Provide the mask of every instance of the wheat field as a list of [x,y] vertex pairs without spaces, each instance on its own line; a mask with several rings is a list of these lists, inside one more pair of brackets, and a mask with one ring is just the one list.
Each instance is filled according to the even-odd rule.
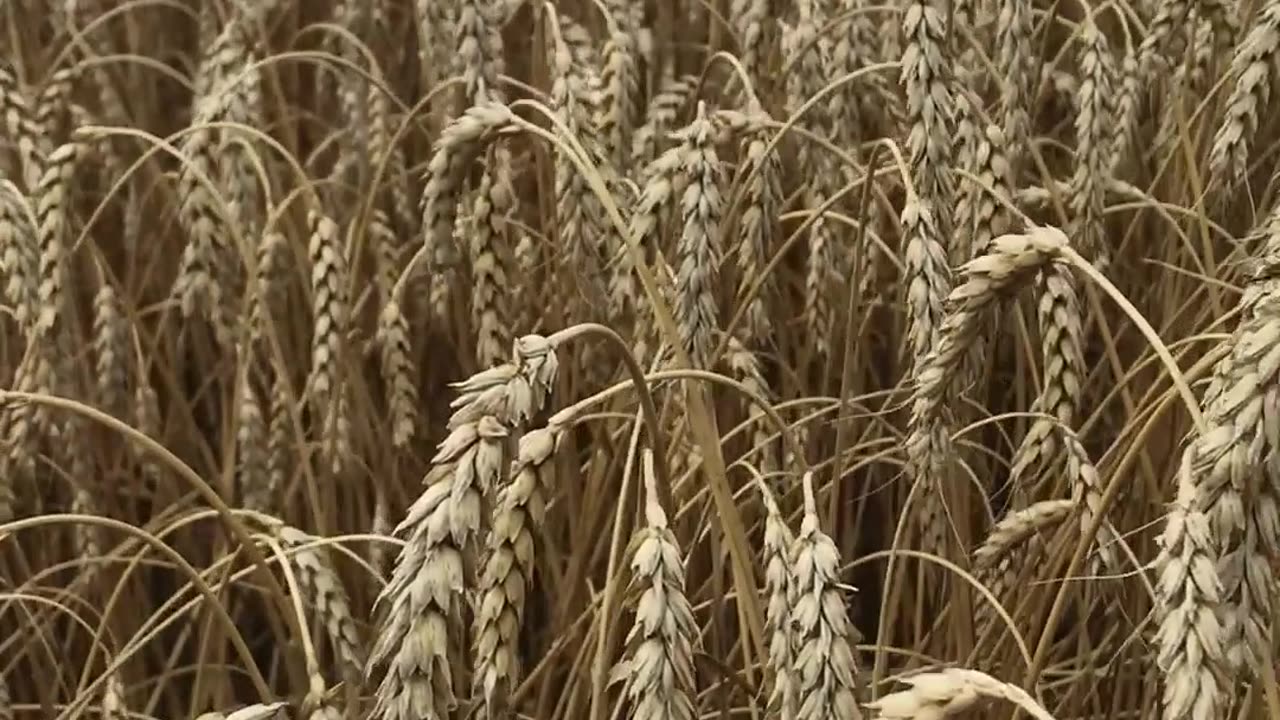
[[1280,562],[1280,154],[1280,0],[0,0],[0,718],[143,718],[369,720],[924,720],[1031,717],[1040,720],[1225,720],[1280,717],[1276,619]]

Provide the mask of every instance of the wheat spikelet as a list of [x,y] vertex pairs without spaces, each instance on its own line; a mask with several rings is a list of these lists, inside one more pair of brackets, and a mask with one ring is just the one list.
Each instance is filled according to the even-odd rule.
[[645,449],[642,458],[642,472],[645,487],[644,526],[637,530],[630,544],[631,583],[629,588],[635,608],[635,618],[626,639],[625,656],[612,668],[612,679],[623,683],[622,695],[631,707],[631,717],[641,720],[693,720],[696,716],[693,702],[694,682],[692,650],[698,632],[691,605],[685,594],[685,571],[680,548],[657,497],[657,482],[652,451]]
[[678,259],[676,321],[684,347],[694,367],[707,368],[714,345],[714,333],[719,328],[714,291],[717,279],[719,228],[721,218],[720,171],[714,146],[715,128],[706,115],[705,107],[700,104],[698,114],[693,123],[676,134],[681,142],[681,170],[686,184],[680,200],[683,218],[683,230],[677,248]]
[[297,582],[307,605],[313,609],[323,624],[346,678],[358,679],[363,663],[361,644],[347,593],[326,552],[316,545],[312,536],[288,525],[282,525],[277,532],[277,537],[285,548],[294,551],[289,556],[296,573]]
[[501,360],[511,343],[506,272],[508,251],[506,217],[514,203],[509,152],[499,144],[492,149],[476,194],[472,216],[473,230],[470,234],[470,258],[472,274],[471,313],[477,336],[476,359],[478,366],[489,366]]
[[554,480],[552,459],[564,429],[551,425],[522,435],[510,473],[510,482],[498,490],[493,503],[491,526],[486,538],[486,549],[479,576],[478,599],[475,623],[475,670],[473,684],[486,712],[493,716],[499,715],[507,695],[519,679],[519,634],[524,615],[525,599],[533,580],[538,533],[544,521],[546,499]]
[[798,600],[790,554],[796,539],[783,518],[774,498],[766,484],[760,481],[759,486],[766,512],[763,548],[765,586],[764,591],[767,595],[766,618],[768,638],[768,669],[772,682],[769,699],[769,712],[781,720],[795,720],[798,709],[797,678],[795,674],[795,651],[797,644],[791,620],[792,609]]
[[19,189],[10,180],[0,180],[0,258],[6,278],[5,293],[14,310],[14,316],[23,332],[30,338],[35,319],[40,312],[39,295],[39,267],[40,259],[36,220],[34,210]]
[[1080,40],[1082,46],[1080,59],[1082,79],[1077,96],[1076,130],[1078,163],[1072,181],[1071,207],[1077,223],[1073,235],[1078,241],[1082,255],[1104,266],[1110,253],[1105,241],[1104,213],[1107,164],[1110,153],[1108,146],[1110,128],[1114,122],[1111,108],[1113,67],[1111,54],[1105,36],[1089,16],[1082,26]]
[[1250,146],[1258,129],[1260,110],[1265,110],[1270,97],[1273,81],[1273,65],[1280,47],[1280,0],[1269,0],[1256,16],[1253,25],[1232,58],[1229,74],[1234,83],[1226,107],[1226,113],[1215,135],[1209,157],[1209,171],[1212,184],[1225,193],[1243,178],[1247,167]]
[[14,173],[22,177],[25,188],[29,191],[35,191],[43,173],[45,160],[40,148],[42,144],[42,130],[35,121],[30,108],[11,67],[6,63],[0,63],[0,113],[3,117],[4,129],[7,135],[16,146],[18,152],[20,173]]
[[839,554],[834,542],[819,527],[812,472],[803,477],[804,514],[800,530],[789,551],[795,600],[790,613],[795,642],[793,674],[797,685],[797,720],[817,720],[834,717],[860,719],[861,713],[855,698],[855,663],[852,646],[856,633],[848,623],[845,600],[839,586]]
[[949,668],[935,673],[923,673],[902,679],[911,689],[890,694],[868,705],[882,720],[939,720],[961,713],[983,698],[1003,700],[1015,705],[1037,720],[1054,720],[1053,716],[1035,701],[1032,696],[1017,686],[1000,681],[980,671],[958,668]]
[[93,304],[93,343],[95,359],[97,400],[100,408],[119,419],[127,417],[129,368],[126,361],[130,355],[128,322],[124,315],[120,299],[113,284],[108,281],[103,282],[95,296]]
[[1223,631],[1217,613],[1222,597],[1222,587],[1214,565],[1215,539],[1210,518],[1202,508],[1204,499],[1196,483],[1193,467],[1196,451],[1193,445],[1184,452],[1179,472],[1177,497],[1167,518],[1155,567],[1159,579],[1157,605],[1159,624],[1156,636],[1158,665],[1164,675],[1163,716],[1166,720],[1216,720],[1228,705],[1228,686]]

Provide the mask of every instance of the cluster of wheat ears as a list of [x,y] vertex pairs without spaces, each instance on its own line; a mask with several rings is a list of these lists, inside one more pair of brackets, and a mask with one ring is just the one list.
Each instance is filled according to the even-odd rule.
[[1271,101],[1280,70],[1279,0],[0,0],[0,702],[0,717],[443,720],[827,720],[1029,716],[1039,720],[1280,718],[1275,625],[1280,549],[1280,117]]

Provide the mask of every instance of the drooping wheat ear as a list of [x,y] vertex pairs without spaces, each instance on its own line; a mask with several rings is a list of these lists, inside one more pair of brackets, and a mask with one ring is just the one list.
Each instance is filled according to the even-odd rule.
[[415,367],[410,345],[408,323],[398,299],[391,299],[380,312],[377,338],[388,411],[392,433],[392,447],[399,449],[405,449],[414,437],[417,420],[418,392],[415,380]]
[[[781,160],[777,152],[767,152],[769,137],[765,132],[756,132],[745,135],[741,142],[742,163],[738,173],[746,179],[743,198],[743,208],[737,222],[738,240],[736,255],[738,263],[738,278],[737,297],[742,300],[760,278],[771,253],[778,244],[778,219],[783,200]],[[772,328],[768,310],[774,295],[774,283],[770,275],[750,302],[744,327],[744,338],[749,343],[763,343],[771,336]],[[760,115],[758,122],[762,127],[767,127],[769,118],[759,106],[751,110]]]
[[817,720],[834,717],[858,720],[863,717],[856,701],[855,675],[856,669],[852,643],[856,634],[848,622],[844,593],[841,589],[838,550],[831,538],[820,529],[812,473],[808,471],[803,478],[804,512],[800,530],[789,551],[795,597],[790,620],[795,642],[793,675],[797,686],[797,720]]
[[278,373],[271,386],[269,405],[270,418],[267,432],[266,480],[260,495],[261,511],[270,514],[276,515],[281,489],[287,486],[293,466],[295,439],[291,416],[292,405],[289,399],[288,379]]
[[1001,297],[1014,292],[1040,268],[1053,260],[1067,241],[1065,235],[1055,228],[1038,227],[1023,235],[1004,235],[992,240],[987,253],[962,266],[963,282],[952,291],[946,302],[947,315],[939,327],[938,340],[934,348],[917,367],[916,386],[905,447],[909,458],[909,467],[921,494],[920,523],[927,547],[935,551],[942,550],[946,525],[939,490],[948,480],[952,459],[950,433],[944,407],[967,351],[980,331],[983,314]]
[[767,669],[771,680],[768,708],[771,716],[784,720],[796,720],[798,709],[798,677],[795,671],[795,652],[797,645],[792,619],[792,608],[796,605],[798,590],[790,553],[795,543],[795,537],[781,513],[772,493],[764,482],[757,482],[766,510],[763,550],[765,589],[768,599],[766,610],[766,632],[769,638]]
[[1280,47],[1280,0],[1269,0],[1256,16],[1249,32],[1237,49],[1232,59],[1229,74],[1234,83],[1222,122],[1215,135],[1210,153],[1209,168],[1211,186],[1225,193],[1243,179],[1247,169],[1250,147],[1259,125],[1259,112],[1266,109],[1271,93],[1274,77],[1274,66]]
[[[1032,53],[1036,43],[1032,7],[1021,0],[1000,0],[996,34],[996,45],[1000,50],[997,60],[1001,81],[1004,111],[1000,124],[1007,139],[1007,156],[1016,164],[1023,157],[1030,130],[1030,116],[1035,80]],[[1018,169],[1016,165],[1012,169],[1016,181]]]
[[510,482],[498,490],[493,502],[491,522],[480,572],[475,627],[474,694],[482,700],[484,710],[492,717],[499,717],[508,695],[520,678],[519,636],[523,620],[526,596],[532,586],[537,548],[545,514],[545,504],[552,487],[554,466],[553,457],[564,430],[561,426],[549,425],[522,435],[510,472]]
[[676,320],[683,345],[694,367],[707,368],[715,342],[715,333],[719,327],[718,312],[715,294],[719,256],[719,231],[722,209],[722,199],[720,193],[721,174],[715,149],[716,129],[706,114],[705,105],[700,103],[696,118],[690,125],[678,132],[684,189],[680,201],[683,219],[683,230],[677,245],[678,258]]
[[1068,268],[1058,264],[1051,264],[1042,271],[1037,282],[1039,323],[1041,336],[1043,372],[1043,387],[1035,402],[1033,410],[1051,415],[1054,419],[1036,418],[1016,451],[1012,461],[1010,479],[1017,503],[1031,482],[1040,477],[1057,452],[1057,427],[1074,428],[1081,400],[1086,369],[1084,362],[1082,317],[1074,276]]
[[511,343],[507,269],[510,254],[507,217],[515,205],[510,152],[500,143],[493,146],[476,194],[472,215],[473,229],[470,235],[470,262],[472,273],[471,313],[476,335],[476,360],[478,365],[486,367],[501,361]]
[[657,496],[657,481],[652,451],[645,449],[641,460],[645,488],[644,524],[632,537],[630,557],[631,580],[629,590],[636,616],[627,637],[624,658],[612,668],[612,679],[624,683],[622,693],[631,708],[631,717],[640,720],[691,720],[695,719],[693,649],[698,633],[691,604],[685,594],[685,572],[681,550]]
[[[762,398],[769,399],[772,394],[762,373],[757,356],[736,338],[730,336],[725,357],[730,370],[738,381]],[[744,399],[748,421],[752,423],[751,444],[751,451],[760,453],[760,467],[767,473],[778,470],[777,449],[771,439],[771,429],[764,421],[764,412],[754,403]]]
[[239,381],[239,395],[236,406],[236,467],[241,500],[247,509],[270,514],[274,510],[273,495],[269,474],[267,424],[264,416],[262,403],[256,384],[253,354],[249,346],[243,345],[238,349],[242,372]]
[[1112,142],[1113,165],[1124,160],[1133,144],[1139,123],[1143,97],[1148,90],[1148,83],[1170,37],[1185,24],[1191,4],[1190,0],[1161,0],[1155,15],[1147,26],[1147,32],[1138,48],[1134,52],[1132,61],[1125,59],[1124,76],[1115,105],[1117,110]]
[[1076,151],[1077,163],[1072,182],[1071,208],[1076,221],[1073,237],[1077,238],[1082,255],[1100,265],[1106,265],[1110,249],[1106,246],[1104,218],[1106,181],[1108,170],[1110,130],[1114,123],[1111,101],[1114,72],[1113,61],[1105,34],[1097,27],[1090,14],[1081,26],[1081,81],[1076,99]]
[[666,79],[658,91],[651,98],[646,110],[644,123],[637,127],[632,139],[632,158],[635,165],[641,167],[653,161],[665,148],[663,147],[670,131],[677,123],[682,110],[693,100],[699,84],[699,78],[690,74],[678,77]]
[[451,669],[461,656],[460,638],[466,576],[464,568],[475,561],[475,546],[482,521],[481,498],[507,478],[505,464],[511,432],[517,433],[545,405],[558,368],[554,347],[542,336],[527,335],[515,341],[511,363],[486,370],[454,386],[460,395],[451,405],[455,410],[448,423],[451,432],[439,445],[423,491],[395,532],[408,540],[398,556],[391,578],[374,605],[380,617],[377,638],[370,655],[368,672],[385,665],[388,669],[379,687],[373,717],[379,720],[406,720],[424,717],[445,718],[456,702]]
[[324,627],[344,677],[354,682],[359,678],[364,662],[361,642],[346,590],[334,567],[326,549],[321,547],[311,535],[287,525],[281,525],[276,535],[286,550],[292,550],[289,556],[305,604],[314,611]]
[[973,553],[975,568],[981,572],[994,568],[1001,558],[1025,542],[1033,535],[1042,533],[1061,524],[1076,506],[1076,501],[1071,499],[1041,501],[1009,513],[993,526],[981,545]]
[[927,205],[943,238],[951,238],[954,189],[950,175],[952,164],[952,137],[955,115],[950,64],[946,55],[946,3],[941,0],[911,0],[903,12],[902,31],[906,43],[901,60],[901,80],[907,100],[907,121],[910,126],[908,141],[912,184],[921,201]]
[[1198,453],[1194,443],[1184,451],[1178,475],[1178,491],[1159,543],[1161,548],[1155,566],[1159,579],[1157,599],[1159,622],[1156,638],[1158,646],[1157,663],[1164,675],[1163,718],[1167,720],[1204,720],[1221,717],[1229,703],[1233,682],[1229,678],[1223,627],[1218,616],[1223,590],[1215,564],[1217,537],[1206,509],[1208,504],[1193,467]]
[[128,418],[128,381],[130,370],[127,363],[130,356],[130,330],[118,295],[111,281],[104,281],[96,294],[93,305],[93,343],[95,360],[97,400],[100,408],[117,418]]
[[0,264],[7,279],[5,283],[5,295],[14,309],[14,315],[22,332],[30,341],[35,320],[40,311],[39,293],[39,245],[35,212],[25,196],[11,180],[3,179],[0,183]]
[[41,151],[46,157],[53,149],[53,143],[66,137],[66,121],[70,111],[72,90],[79,74],[78,68],[74,66],[60,69],[51,74],[37,99],[34,115],[35,123],[41,134],[36,141],[41,144]]
[[446,127],[436,141],[435,149],[427,168],[422,196],[422,226],[428,258],[438,269],[456,264],[458,257],[457,249],[451,241],[457,214],[458,196],[471,164],[496,135],[512,125],[515,116],[507,106],[495,103],[485,103],[470,108]]
[[958,668],[949,668],[935,673],[922,673],[902,680],[910,689],[887,695],[867,706],[883,720],[940,720],[963,712],[981,699],[1003,700],[1017,706],[1037,720],[1055,720],[1030,694],[1016,686],[996,679],[980,671]]
[[41,141],[42,130],[34,120],[31,109],[22,91],[11,66],[6,62],[0,62],[0,113],[3,117],[5,132],[17,149],[23,182],[27,191],[35,190],[42,176],[45,160],[41,148]]
[[345,389],[341,375],[344,339],[348,329],[348,315],[346,263],[337,224],[323,213],[313,210],[308,213],[310,236],[308,252],[311,265],[311,291],[313,327],[311,345],[311,368],[308,382],[309,398],[318,417],[325,418],[324,444],[331,450],[326,456],[338,468],[340,464],[337,452],[343,434]]
[[1001,298],[1017,290],[1034,276],[1036,272],[1054,261],[1068,242],[1064,233],[1054,227],[1034,227],[1024,234],[1006,234],[992,240],[987,253],[968,262],[961,269],[963,282],[955,288],[947,299],[947,315],[940,328],[938,344],[917,375],[916,405],[926,418],[937,416],[942,401],[965,349],[981,328],[982,314]]
[[483,0],[479,2],[463,2],[457,4],[455,67],[463,79],[463,92],[464,108],[488,102],[504,102],[503,93],[497,81],[503,70],[503,43],[500,31],[503,13],[501,0]]

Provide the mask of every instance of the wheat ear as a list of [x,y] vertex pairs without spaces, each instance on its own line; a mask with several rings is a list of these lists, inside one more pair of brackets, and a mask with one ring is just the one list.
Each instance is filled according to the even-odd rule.
[[888,695],[868,705],[883,720],[939,720],[961,713],[983,698],[1002,700],[1013,704],[1037,720],[1054,720],[1053,716],[1035,701],[1032,696],[1017,686],[1000,681],[980,671],[957,668],[949,668],[935,673],[924,673],[903,679],[910,689]]
[[1209,157],[1210,183],[1225,194],[1243,178],[1248,164],[1250,147],[1259,125],[1259,112],[1266,109],[1273,85],[1274,64],[1280,48],[1280,0],[1269,0],[1256,16],[1248,34],[1237,49],[1232,59],[1229,72],[1234,84],[1226,105],[1225,115],[1215,135]]
[[818,720],[834,717],[860,720],[862,715],[856,701],[855,675],[856,671],[852,642],[856,633],[848,622],[845,597],[841,589],[838,550],[833,541],[819,526],[812,471],[803,477],[804,513],[800,530],[792,544],[790,556],[795,601],[790,612],[795,644],[793,673],[797,684],[797,720]]
[[766,609],[767,634],[769,638],[768,657],[768,669],[772,682],[768,705],[770,713],[781,720],[795,720],[798,709],[798,693],[795,660],[796,639],[791,621],[791,612],[797,600],[797,590],[790,553],[796,539],[782,515],[772,493],[762,480],[758,484],[766,512],[763,549],[765,588],[768,598]]
[[694,704],[693,646],[698,634],[692,608],[685,594],[685,569],[680,547],[658,499],[655,461],[651,450],[644,449],[642,461],[645,495],[644,511],[645,523],[632,538],[630,557],[631,581],[629,589],[635,608],[635,618],[626,639],[625,657],[612,669],[612,679],[623,682],[622,694],[631,707],[631,717],[641,720],[693,720],[696,716]]
[[519,637],[524,615],[525,599],[532,586],[539,535],[544,521],[546,500],[553,484],[554,454],[564,431],[562,426],[549,425],[521,436],[510,474],[511,481],[497,491],[493,505],[491,523],[480,573],[475,624],[475,668],[473,684],[486,712],[495,717],[500,715],[508,694],[519,680]]

